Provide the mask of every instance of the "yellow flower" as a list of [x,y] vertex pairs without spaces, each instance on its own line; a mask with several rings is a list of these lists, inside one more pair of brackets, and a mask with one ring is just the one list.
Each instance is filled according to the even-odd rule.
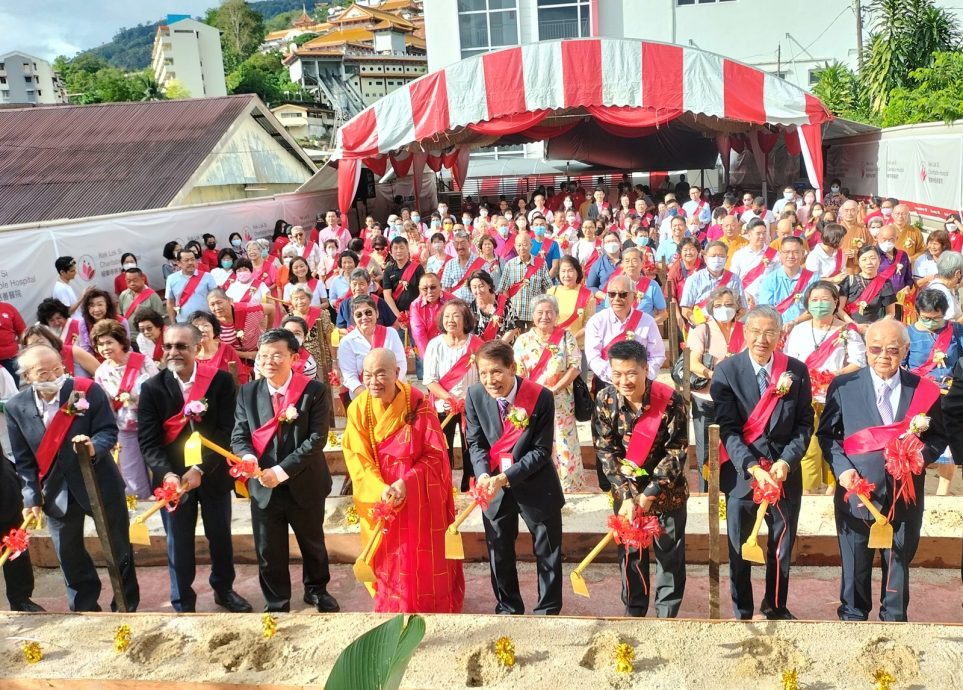
[[117,627],[115,632],[114,645],[115,649],[118,653],[122,653],[126,651],[130,645],[131,641],[131,633],[129,625],[124,624]]
[[25,661],[29,664],[35,664],[43,659],[43,651],[39,643],[32,641],[23,642],[23,646],[22,648]]
[[127,507],[130,512],[136,510],[138,502],[137,496],[128,494],[126,498]]
[[614,650],[614,658],[616,662],[616,672],[624,674],[631,673],[634,669],[633,664],[635,652],[631,645],[624,643],[619,643]]
[[277,618],[267,613],[262,616],[262,634],[265,639],[269,639],[275,635],[277,631]]
[[798,675],[797,671],[793,670],[786,670],[782,672],[781,681],[783,690],[799,690]]
[[515,646],[509,637],[503,636],[498,639],[495,643],[494,648],[495,653],[499,661],[505,666],[511,668],[516,664]]
[[879,669],[873,673],[873,679],[875,683],[875,690],[891,690],[895,679],[892,675],[883,669]]
[[354,505],[350,505],[347,510],[345,516],[345,522],[349,525],[357,525],[359,522],[359,517],[356,509]]

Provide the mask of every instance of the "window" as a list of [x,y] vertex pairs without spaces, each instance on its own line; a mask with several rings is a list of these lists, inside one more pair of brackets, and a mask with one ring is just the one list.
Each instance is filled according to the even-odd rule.
[[818,83],[822,69],[818,68],[816,69],[809,69],[808,75],[809,85],[812,86]]
[[461,44],[461,54],[463,58],[518,44],[518,23],[517,0],[458,0],[459,24],[459,32]]
[[32,84],[32,77],[30,76],[25,76],[24,78],[26,83],[30,84],[31,82]]
[[538,34],[539,40],[545,40],[587,37],[591,35],[590,20],[590,0],[538,0]]

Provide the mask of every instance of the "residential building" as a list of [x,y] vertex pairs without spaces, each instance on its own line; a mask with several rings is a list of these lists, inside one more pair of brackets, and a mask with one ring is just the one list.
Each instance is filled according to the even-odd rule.
[[152,67],[156,80],[165,91],[174,80],[185,87],[192,98],[214,97],[225,96],[227,92],[219,30],[185,15],[168,15],[166,22],[158,26],[152,53]]
[[331,135],[335,125],[334,112],[311,103],[289,102],[270,109],[271,111],[290,135],[300,142],[309,141],[318,141]]
[[67,102],[65,90],[59,74],[55,72],[49,62],[22,52],[14,51],[0,55],[0,105],[11,104],[55,104]]

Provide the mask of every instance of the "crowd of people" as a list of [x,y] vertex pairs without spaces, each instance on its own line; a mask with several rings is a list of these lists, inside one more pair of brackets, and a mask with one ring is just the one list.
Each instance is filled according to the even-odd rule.
[[[92,511],[74,450],[85,445],[92,456],[119,557],[128,608],[139,599],[125,497],[162,497],[177,509],[164,512],[172,606],[181,613],[196,610],[194,533],[199,512],[209,544],[214,600],[232,612],[253,609],[236,591],[230,532],[233,491],[248,494],[265,611],[289,611],[288,528],[293,530],[303,557],[303,600],[327,613],[340,608],[327,590],[330,574],[322,524],[332,479],[324,453],[338,395],[347,413],[343,450],[365,543],[380,529],[384,543],[371,560],[378,579],[369,585],[377,610],[458,612],[465,596],[460,562],[445,559],[445,531],[454,518],[453,484],[482,504],[497,613],[524,614],[514,558],[519,516],[532,534],[538,574],[537,614],[562,611],[562,510],[566,495],[598,488],[611,494],[615,516],[631,526],[654,517],[655,611],[659,617],[677,616],[684,592],[689,440],[707,488],[710,425],[721,427],[720,486],[726,497],[732,606],[736,618],[793,619],[787,603],[791,555],[804,493],[833,495],[842,564],[840,619],[866,620],[872,608],[868,502],[887,516],[897,535],[883,556],[881,620],[907,620],[909,570],[923,523],[925,465],[937,464],[939,494],[947,494],[963,454],[963,320],[958,293],[963,274],[963,237],[956,215],[925,236],[910,221],[910,208],[894,199],[853,200],[835,179],[824,198],[790,185],[770,210],[766,198],[730,189],[716,197],[682,179],[672,192],[655,194],[625,177],[618,189],[540,188],[530,198],[464,199],[457,214],[443,200],[429,214],[406,208],[352,230],[333,210],[307,228],[278,220],[271,238],[247,240],[233,232],[222,247],[214,235],[164,245],[163,285],[154,289],[133,254],[125,254],[114,289],[75,291],[76,261],[67,255],[56,260],[57,281],[27,324],[12,305],[0,304],[0,370],[11,463],[3,461],[1,532],[16,527],[22,516],[47,516],[72,611],[99,611],[100,580],[83,545],[83,520]],[[629,540],[619,544],[625,614],[644,617],[650,602],[649,547]],[[742,545],[749,539],[761,500],[769,529],[765,592],[757,609]],[[29,551],[4,565],[10,607],[34,612]],[[194,432],[233,452],[235,465],[205,447],[200,464],[185,465],[185,444]],[[577,422],[590,422],[598,476],[585,476]],[[454,478],[456,438],[462,450],[462,476]],[[659,381],[671,368],[678,387]],[[681,362],[666,361],[678,343]]]

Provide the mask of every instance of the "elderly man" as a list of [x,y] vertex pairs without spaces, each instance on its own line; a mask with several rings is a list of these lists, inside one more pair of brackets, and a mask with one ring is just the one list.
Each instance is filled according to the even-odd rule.
[[454,259],[447,262],[443,269],[441,277],[441,285],[443,289],[461,299],[470,302],[472,298],[468,283],[469,276],[475,271],[482,269],[485,264],[484,259],[476,256],[473,250],[469,234],[464,229],[454,233],[453,242],[456,255]]
[[777,250],[768,246],[768,231],[764,222],[754,218],[748,225],[748,244],[737,250],[731,257],[730,266],[732,273],[739,277],[744,294],[753,306],[759,302],[758,295],[764,276],[776,268],[779,264],[779,254]]
[[164,305],[160,297],[146,285],[146,276],[140,268],[135,267],[124,270],[125,283],[127,287],[118,297],[118,305],[119,313],[129,322],[138,308],[143,307],[148,308],[158,313],[165,312]]
[[840,247],[846,260],[846,267],[853,275],[859,271],[857,256],[860,247],[873,241],[865,224],[858,219],[858,203],[851,199],[846,201],[840,206],[838,222],[847,230]]
[[66,375],[60,353],[44,344],[25,349],[18,359],[19,370],[29,386],[7,401],[5,408],[8,430],[17,473],[23,488],[24,516],[46,514],[51,536],[67,589],[68,605],[71,611],[100,611],[101,581],[84,543],[84,517],[93,513],[73,443],[84,443],[89,451],[117,558],[128,610],[136,611],[139,601],[139,591],[128,533],[128,513],[123,479],[111,453],[116,444],[118,431],[111,402],[101,387],[89,379],[72,379]]
[[499,293],[507,293],[516,313],[516,325],[523,333],[532,327],[532,304],[535,297],[548,291],[552,284],[544,257],[532,256],[532,239],[527,233],[518,233],[515,239],[516,257],[507,262],[503,271],[497,291]]
[[337,314],[336,325],[343,335],[352,329],[354,324],[351,302],[354,297],[365,295],[370,295],[377,306],[378,318],[378,324],[388,327],[395,325],[397,317],[385,301],[376,295],[370,294],[371,288],[371,275],[365,268],[356,268],[351,272],[349,282],[349,292],[337,301],[335,305]]
[[801,238],[790,235],[782,238],[780,245],[780,266],[767,274],[764,278],[758,294],[758,304],[773,306],[781,314],[784,325],[784,330],[788,333],[797,323],[810,318],[802,299],[807,288],[820,279],[816,273],[802,266],[804,251],[804,244]]
[[712,212],[707,202],[701,198],[702,190],[697,186],[693,185],[689,189],[688,193],[689,199],[683,206],[686,218],[690,219],[694,218],[698,219],[699,227],[704,229],[708,225],[711,220]]
[[915,262],[916,258],[926,250],[926,245],[921,230],[910,223],[910,208],[904,204],[899,204],[894,207],[892,215],[892,223],[897,228],[896,247],[905,251],[909,254],[911,262]]
[[181,249],[178,258],[181,270],[171,274],[167,277],[165,294],[166,302],[166,308],[170,323],[177,322],[185,322],[188,316],[196,311],[209,312],[207,297],[208,293],[217,287],[216,283],[210,273],[201,273],[197,265],[197,256],[190,249]]
[[[898,241],[900,230],[893,224],[888,224],[881,228],[876,239],[877,245],[882,255],[879,272],[889,274],[889,281],[896,292],[913,285],[912,264],[907,251],[901,247]],[[896,268],[890,268],[893,264],[897,264]]]
[[780,313],[770,306],[757,306],[747,313],[744,329],[747,350],[721,361],[712,375],[710,389],[722,443],[720,487],[726,494],[731,598],[736,618],[746,620],[752,617],[754,609],[749,562],[743,559],[741,548],[749,536],[759,508],[754,501],[756,488],[779,491],[779,499],[768,508],[765,518],[768,529],[768,546],[766,558],[766,587],[759,611],[769,620],[794,619],[787,606],[790,563],[797,526],[802,493],[801,459],[805,455],[814,427],[810,377],[805,364],[777,350],[783,329]]
[[396,511],[396,518],[387,527],[383,544],[372,563],[377,577],[375,607],[376,612],[435,613],[460,613],[465,589],[461,561],[444,559],[445,531],[455,516],[451,473],[439,420],[424,393],[400,380],[398,363],[393,352],[384,348],[375,348],[364,358],[362,376],[365,389],[348,408],[343,444],[346,465],[351,478],[354,503],[361,518],[362,543],[367,543],[375,531],[375,522],[370,516],[371,509],[380,502],[386,502]]
[[291,228],[290,237],[292,241],[284,248],[291,247],[295,250],[295,256],[299,256],[305,259],[309,266],[311,273],[317,275],[318,267],[321,257],[321,252],[318,242],[307,239],[305,229],[301,226],[295,226]]
[[947,298],[949,307],[944,317],[950,320],[963,321],[963,314],[958,295],[960,286],[963,281],[963,254],[955,251],[944,251],[937,262],[937,277],[928,283],[927,288],[941,291]]
[[[882,580],[879,617],[883,621],[908,621],[909,567],[918,547],[923,517],[924,466],[940,457],[947,444],[938,385],[899,367],[909,349],[909,338],[904,325],[891,319],[871,323],[866,333],[867,367],[832,380],[816,437],[837,479],[835,514],[842,565],[842,579],[838,615],[841,620],[867,620],[872,607],[872,568],[876,550],[868,548],[871,516],[857,494],[868,498],[887,518],[895,531],[891,549],[881,549]],[[886,455],[897,458],[895,462],[886,459]]]
[[[706,266],[692,274],[685,282],[680,302],[683,317],[692,324],[702,323],[705,319],[703,314],[708,296],[718,286],[729,286],[739,298],[741,308],[746,309],[745,299],[742,292],[740,279],[726,267],[728,247],[721,241],[709,242],[703,253]],[[696,315],[696,307],[700,313]]]

